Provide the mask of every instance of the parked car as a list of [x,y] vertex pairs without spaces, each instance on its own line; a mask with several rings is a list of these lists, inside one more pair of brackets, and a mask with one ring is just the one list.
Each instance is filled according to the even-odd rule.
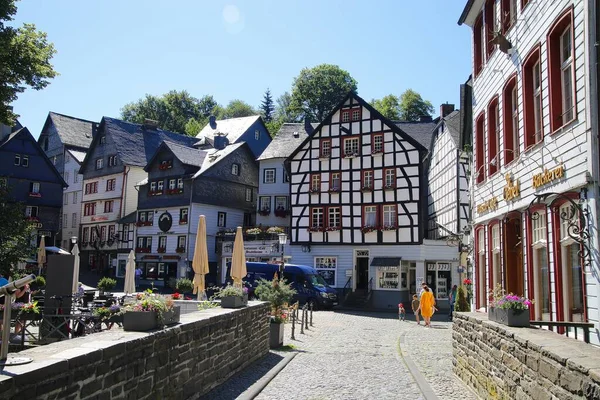
[[[283,272],[283,278],[298,292],[294,297],[293,301],[298,301],[302,304],[306,303],[312,304],[315,309],[320,308],[331,308],[338,305],[337,291],[329,286],[313,267],[290,264],[285,264]],[[263,262],[246,262],[247,274],[245,280],[249,285],[249,295],[252,297],[260,279],[272,280],[275,273],[279,271],[279,264],[275,264]]]

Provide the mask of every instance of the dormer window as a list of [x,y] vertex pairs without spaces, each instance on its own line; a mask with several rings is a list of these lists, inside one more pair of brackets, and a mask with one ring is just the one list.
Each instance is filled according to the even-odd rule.
[[163,182],[162,180],[157,182],[157,190],[160,192],[162,192],[164,188],[164,180]]
[[232,164],[231,172],[233,176],[234,175],[239,176],[239,164]]
[[96,170],[102,169],[103,167],[103,159],[101,158],[100,158],[96,159],[96,161],[95,166]]
[[106,136],[104,135],[100,137],[100,144],[102,145],[106,143]]
[[183,178],[178,178],[177,183],[177,188],[179,189],[183,189],[184,185],[183,184]]
[[151,192],[155,192],[156,190],[156,182],[151,182],[150,185],[150,190]]
[[20,166],[21,162],[21,158],[19,154],[15,155],[14,160],[14,165],[19,166]]
[[113,155],[108,157],[108,165],[109,167],[118,165],[117,164],[117,156],[115,155]]
[[255,140],[260,140],[260,132],[259,130],[255,130]]

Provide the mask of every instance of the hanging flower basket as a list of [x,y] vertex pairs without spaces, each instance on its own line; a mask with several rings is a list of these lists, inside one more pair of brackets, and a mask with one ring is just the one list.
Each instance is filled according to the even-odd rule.
[[268,209],[265,209],[259,210],[259,214],[263,216],[266,216],[270,214],[270,209],[266,208]]
[[289,213],[288,210],[282,209],[278,209],[274,211],[275,216],[285,218],[288,214]]

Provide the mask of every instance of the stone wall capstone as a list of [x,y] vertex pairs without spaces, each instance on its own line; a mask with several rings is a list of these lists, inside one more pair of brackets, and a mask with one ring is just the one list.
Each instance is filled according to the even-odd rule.
[[543,329],[527,328],[513,328],[489,321],[485,313],[458,313],[454,314],[453,333],[453,368],[455,374],[483,399],[516,399],[520,400],[567,399],[600,399],[600,348]]
[[181,315],[181,324],[152,332],[125,332],[120,328],[27,350],[17,354],[33,358],[33,363],[18,366],[5,367],[0,376],[0,399],[61,399],[72,400],[107,399],[194,399],[222,383],[234,374],[269,352],[269,336],[268,303],[250,301],[248,307],[234,310],[217,308]]

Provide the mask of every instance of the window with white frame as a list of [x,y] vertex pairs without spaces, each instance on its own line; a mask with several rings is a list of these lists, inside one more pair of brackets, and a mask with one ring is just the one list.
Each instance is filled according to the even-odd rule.
[[178,249],[181,249],[185,250],[186,246],[186,236],[178,236]]
[[234,175],[238,176],[239,174],[239,164],[234,163],[233,165],[232,163],[231,171],[232,175]]
[[562,108],[563,112],[562,121],[569,121],[573,119],[573,96],[572,73],[572,68],[573,64],[572,59],[572,52],[571,48],[572,44],[571,33],[571,25],[568,25],[560,37],[560,52],[562,96]]
[[274,168],[270,168],[268,169],[264,169],[263,174],[263,183],[272,184],[270,183],[275,183],[276,175],[276,171]]
[[66,205],[68,204],[68,193],[64,193],[63,198],[63,204]]
[[324,213],[323,207],[315,207],[311,209],[311,228],[316,229],[325,227],[324,226],[324,218],[323,211]]
[[178,178],[177,181],[177,188],[179,189],[183,189],[184,185],[183,182],[183,178]]
[[396,172],[395,168],[389,168],[385,169],[385,184],[384,184],[386,188],[391,188],[395,187],[396,183]]
[[68,226],[68,216],[69,215],[65,214],[63,216],[63,227],[67,228]]
[[78,192],[76,191],[74,192],[73,193],[73,204],[77,204],[78,198]]
[[314,266],[318,273],[324,280],[329,286],[333,287],[337,286],[336,285],[337,257],[318,256],[314,258]]
[[532,70],[533,94],[533,100],[534,135],[534,142],[537,143],[542,140],[542,98],[541,77],[541,73],[540,64],[539,60],[533,65]]
[[345,138],[344,141],[344,154],[345,156],[349,156],[358,155],[359,153],[359,138],[355,137],[353,138]]
[[270,196],[261,196],[259,199],[259,211],[266,212],[270,212],[270,204],[271,200]]
[[537,301],[534,303],[535,319],[547,321],[551,319],[550,292],[550,274],[548,262],[547,233],[547,223],[546,210],[542,209],[532,214],[532,237],[533,267],[533,273],[534,289],[533,298]]
[[330,184],[330,190],[335,191],[339,191],[341,188],[341,173],[337,172],[333,172],[331,173]]
[[156,191],[156,182],[151,182],[150,185],[150,191],[152,192]]
[[21,160],[21,156],[17,154],[14,157],[14,165],[19,166],[20,166]]
[[188,209],[186,208],[182,208],[180,209],[179,218],[179,224],[187,224],[188,220]]
[[169,182],[169,188],[170,190],[174,190],[176,187],[176,180],[174,179],[170,179]]
[[362,187],[371,189],[373,188],[374,178],[374,172],[371,170],[364,170],[363,173],[363,178]]
[[78,183],[79,179],[78,175],[79,173],[79,171],[78,170],[74,170],[73,173],[73,181],[74,183]]
[[373,153],[379,153],[383,152],[383,134],[375,134],[377,135],[373,135],[372,152]]
[[408,273],[410,268],[416,268],[416,263],[402,260],[401,265],[385,266],[378,266],[376,270],[376,281],[377,289],[386,290],[406,290],[408,287]]
[[333,207],[328,207],[328,228],[337,229],[341,228],[341,208],[337,206]]
[[377,206],[371,205],[373,206],[365,206],[364,209],[363,227],[375,227],[377,224]]
[[25,216],[29,218],[33,218],[37,217],[38,213],[38,207],[36,206],[26,206],[25,212]]
[[164,188],[164,182],[165,181],[161,180],[157,182],[157,190],[160,192],[162,192]]
[[38,182],[32,182],[31,185],[31,193],[36,193],[34,194],[40,193],[40,183]]
[[561,264],[560,269],[562,284],[562,300],[563,313],[565,320],[575,322],[586,322],[584,307],[584,288],[585,282],[580,253],[581,245],[574,239],[575,233],[579,228],[578,212],[570,203],[566,203],[558,209],[559,214],[558,219],[560,223]]
[[95,163],[95,166],[96,170],[102,169],[103,167],[103,160],[102,158],[98,158]]
[[492,252],[491,256],[492,260],[493,284],[494,288],[498,284],[502,284],[501,258],[500,239],[500,224],[496,224],[491,227],[492,241]]
[[319,174],[315,174],[311,175],[311,191],[313,192],[317,192],[321,190],[321,175]]
[[250,188],[246,188],[245,191],[245,198],[246,202],[251,202],[252,200],[252,189]]
[[383,205],[383,222],[384,228],[395,228],[397,225],[397,210],[396,205]]
[[275,196],[275,210],[287,210],[288,208],[288,200],[287,196]]
[[167,243],[167,236],[159,236],[158,243],[158,248],[165,249],[166,249]]
[[29,159],[27,155],[23,155],[21,162],[21,166],[26,167],[28,167],[29,163]]
[[320,157],[326,158],[331,156],[331,139],[321,139],[321,152]]
[[255,140],[259,140],[260,138],[260,132],[259,130],[255,130]]
[[226,212],[218,212],[218,217],[217,226],[220,227],[226,227]]

